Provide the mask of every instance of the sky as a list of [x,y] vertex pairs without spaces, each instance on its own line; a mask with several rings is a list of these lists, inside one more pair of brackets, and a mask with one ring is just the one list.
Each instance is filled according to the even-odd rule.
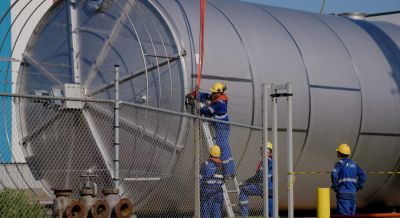
[[[325,14],[331,14],[329,13],[339,14],[345,12],[362,12],[370,14],[377,13],[396,11],[400,11],[400,0],[326,0],[325,6],[323,12]],[[251,2],[281,7],[290,8],[307,11],[315,12],[319,13],[322,5],[323,0],[241,0],[244,1]]]

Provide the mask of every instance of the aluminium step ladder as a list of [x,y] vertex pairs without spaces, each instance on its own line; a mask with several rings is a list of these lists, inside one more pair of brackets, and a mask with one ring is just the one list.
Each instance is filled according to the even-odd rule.
[[[239,184],[236,177],[235,175],[234,177],[229,180],[233,180],[234,189],[232,190],[228,190],[226,184],[226,179],[222,186],[225,206],[228,216],[229,217],[235,217],[234,212],[232,207],[239,205],[237,204],[232,204],[229,195],[231,193],[236,193],[239,203],[239,197],[240,191]],[[212,137],[208,122],[201,122],[201,127],[206,138],[207,143],[208,147],[209,148],[215,144]]]

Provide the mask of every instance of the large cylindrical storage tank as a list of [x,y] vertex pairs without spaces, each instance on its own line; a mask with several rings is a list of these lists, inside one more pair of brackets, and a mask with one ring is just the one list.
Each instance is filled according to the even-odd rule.
[[[216,81],[227,83],[230,121],[261,127],[261,83],[293,84],[293,114],[295,171],[330,171],[337,160],[335,149],[339,143],[350,143],[353,152],[352,157],[367,171],[398,171],[400,166],[400,97],[399,93],[400,73],[400,27],[389,23],[349,19],[344,17],[311,13],[228,0],[209,0],[207,4],[205,38],[205,57],[201,88],[206,91]],[[123,101],[179,111],[184,111],[184,95],[193,89],[196,76],[196,63],[199,23],[199,1],[193,0],[123,0],[105,1],[77,1],[77,37],[70,33],[70,7],[67,1],[61,1],[49,10],[37,27],[26,49],[24,63],[19,70],[17,93],[26,94],[68,84],[79,84],[86,99],[113,99],[113,65],[120,64],[121,77],[125,79],[121,85],[121,97]],[[189,124],[185,118],[167,117],[161,118],[152,113],[127,107],[122,115],[125,125],[122,129],[121,177],[138,177],[168,175],[180,175],[180,180],[169,176],[150,183],[136,183],[122,182],[123,194],[132,199],[138,212],[156,213],[168,211],[189,212],[193,211],[193,151],[183,133]],[[81,114],[75,111],[59,113],[50,109],[45,114],[41,105],[33,105],[22,101],[15,107],[19,111],[21,132],[29,137],[23,136],[23,144],[28,151],[26,157],[34,172],[44,172],[36,177],[45,181],[46,186],[78,186],[69,178],[80,175],[74,172],[95,166],[110,170],[112,149],[112,105],[86,104]],[[238,128],[232,131],[230,139],[240,182],[252,175],[259,157],[257,147],[261,140],[260,132]],[[358,203],[362,208],[377,203],[393,206],[400,205],[400,182],[398,176],[391,174],[369,175],[365,189],[359,193]],[[315,207],[315,191],[317,187],[330,187],[329,175],[297,175],[295,186],[295,209],[310,209]],[[286,208],[286,141],[283,131],[279,135],[280,200],[282,208]],[[279,104],[279,129],[286,128],[285,104]],[[111,170],[101,175],[101,186],[108,187],[111,182]],[[90,149],[92,158],[82,163],[72,160],[85,158],[82,149]],[[131,136],[138,128],[146,129],[139,139]],[[38,119],[48,119],[47,126],[34,126]],[[73,39],[78,40],[78,51],[72,55]],[[72,132],[75,137],[63,137],[62,131]],[[68,175],[55,169],[68,170]],[[175,123],[173,128],[167,123]]]

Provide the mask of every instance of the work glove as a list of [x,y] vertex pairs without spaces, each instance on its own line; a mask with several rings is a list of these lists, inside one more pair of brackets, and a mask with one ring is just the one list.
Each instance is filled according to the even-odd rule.
[[195,105],[196,95],[196,91],[192,91],[194,92],[188,93],[185,97],[185,104],[188,105],[194,106]]

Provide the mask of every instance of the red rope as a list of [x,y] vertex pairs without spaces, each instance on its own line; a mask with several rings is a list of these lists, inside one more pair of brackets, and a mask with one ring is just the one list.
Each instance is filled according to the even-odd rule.
[[196,90],[197,92],[200,88],[201,78],[203,68],[204,56],[204,33],[205,27],[204,29],[205,23],[205,14],[206,4],[206,0],[200,0],[200,23],[199,40],[199,44],[198,49],[199,47],[199,51],[198,55],[199,55],[198,59],[197,74]]

